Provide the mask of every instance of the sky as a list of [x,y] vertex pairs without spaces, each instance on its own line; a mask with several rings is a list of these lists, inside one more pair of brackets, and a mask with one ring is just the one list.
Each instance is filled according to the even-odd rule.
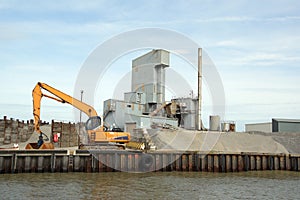
[[[100,45],[117,35],[127,31],[145,28],[158,28],[170,30],[180,33],[198,43],[214,63],[222,80],[226,99],[226,112],[223,120],[234,120],[239,131],[244,131],[244,123],[270,122],[272,118],[300,118],[300,86],[299,82],[300,68],[300,1],[254,0],[250,1],[234,0],[163,1],[159,0],[146,1],[46,1],[30,0],[24,1],[0,0],[0,92],[0,115],[25,120],[32,118],[32,102],[31,91],[39,80],[67,93],[79,95],[80,91],[74,91],[74,86],[79,72],[88,56]],[[98,81],[97,90],[93,107],[102,115],[102,101],[111,98],[123,98],[117,86],[124,77],[130,80],[131,60],[148,51],[142,50],[137,50],[115,60],[107,71],[105,77]],[[47,99],[43,99],[42,106],[42,119],[48,121],[52,119],[68,121],[73,119],[72,106],[62,105]],[[171,65],[167,72],[172,68],[187,79],[193,91],[197,90],[196,80],[197,72],[186,69],[191,69],[188,63],[175,55],[171,55],[170,60]],[[203,99],[203,122],[207,127],[209,116],[212,112],[211,97],[204,76]],[[130,82],[122,89],[130,91]]]

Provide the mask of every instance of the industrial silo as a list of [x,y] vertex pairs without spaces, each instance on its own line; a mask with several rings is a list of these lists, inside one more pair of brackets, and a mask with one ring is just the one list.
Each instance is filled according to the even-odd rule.
[[210,120],[209,121],[210,123],[209,126],[210,124],[209,129],[211,131],[220,131],[220,116],[216,115],[214,116],[210,116]]

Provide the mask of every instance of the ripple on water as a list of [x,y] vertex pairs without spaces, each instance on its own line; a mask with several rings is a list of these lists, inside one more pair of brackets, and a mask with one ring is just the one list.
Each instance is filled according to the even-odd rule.
[[259,172],[227,173],[180,172],[145,173],[58,173],[18,174],[4,174],[0,175],[0,187],[1,199],[101,199],[201,199],[271,199],[298,199],[300,186],[300,172],[276,171],[261,171]]

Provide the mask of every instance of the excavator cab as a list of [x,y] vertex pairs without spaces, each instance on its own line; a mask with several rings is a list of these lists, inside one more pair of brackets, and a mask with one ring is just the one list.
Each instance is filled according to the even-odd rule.
[[94,117],[90,117],[87,121],[85,127],[86,125],[86,130],[93,130],[99,128],[101,125],[101,118],[98,116],[92,116]]

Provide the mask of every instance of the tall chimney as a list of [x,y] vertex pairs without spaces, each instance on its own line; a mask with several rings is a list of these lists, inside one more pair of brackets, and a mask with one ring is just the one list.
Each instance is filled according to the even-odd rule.
[[197,117],[197,124],[196,126],[197,130],[202,130],[202,126],[201,113],[202,94],[202,48],[198,48],[198,100]]

